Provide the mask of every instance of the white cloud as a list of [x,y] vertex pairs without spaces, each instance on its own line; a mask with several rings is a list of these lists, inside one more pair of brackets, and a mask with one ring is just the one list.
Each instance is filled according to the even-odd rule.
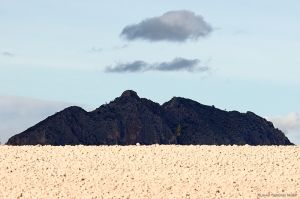
[[74,104],[63,102],[58,102],[43,100],[22,97],[16,96],[6,96],[0,95],[0,138],[2,144],[6,143],[9,138],[14,135],[22,132],[28,128],[43,120],[47,117],[56,113]]
[[184,42],[188,39],[192,39],[195,40],[201,37],[205,37],[210,34],[213,30],[212,26],[208,23],[204,21],[203,17],[194,13],[190,11],[184,10],[177,11],[171,11],[164,14],[158,17],[148,18],[140,22],[141,23],[126,26],[121,33],[120,36],[128,40],[134,40],[139,39],[151,41],[161,41]]
[[265,117],[265,118],[273,123],[275,127],[283,131],[290,140],[292,142],[298,145],[300,145],[300,119],[299,115],[296,111],[292,111],[292,112],[286,115],[280,115],[273,117]]

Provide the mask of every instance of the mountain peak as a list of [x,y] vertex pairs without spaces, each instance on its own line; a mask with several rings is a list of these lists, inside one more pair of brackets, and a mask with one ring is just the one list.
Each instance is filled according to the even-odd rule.
[[140,99],[136,92],[132,90],[127,90],[123,92],[121,96],[121,97],[125,97],[125,96],[134,98],[138,100],[140,100]]

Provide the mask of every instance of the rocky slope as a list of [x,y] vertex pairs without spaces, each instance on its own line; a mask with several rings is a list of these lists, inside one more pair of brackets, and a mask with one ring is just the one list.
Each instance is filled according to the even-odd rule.
[[11,145],[77,145],[81,144],[86,145],[130,145],[138,143],[144,145],[157,144],[175,144],[188,145],[192,144],[211,145],[230,145],[234,144],[241,145],[247,144],[252,145],[293,145],[283,133],[279,130],[274,128],[272,123],[258,116],[251,112],[244,113],[240,113],[236,111],[223,111],[212,106],[206,106],[192,100],[179,97],[174,97],[169,101],[161,105],[144,98],[140,98],[134,91],[128,90],[108,104],[103,105],[91,112],[87,112],[81,108],[73,106],[65,109],[47,118],[41,122],[21,133],[10,138],[6,144]]

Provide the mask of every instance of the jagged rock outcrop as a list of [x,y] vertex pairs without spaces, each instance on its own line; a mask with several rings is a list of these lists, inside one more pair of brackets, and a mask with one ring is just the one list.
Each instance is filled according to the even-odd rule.
[[216,108],[212,106],[206,106],[192,100],[179,97],[175,97],[162,105],[151,101],[151,100],[139,97],[136,92],[128,90],[108,104],[103,105],[91,112],[87,112],[81,108],[73,106],[65,109],[47,118],[41,122],[23,132],[12,137],[8,140],[7,144],[12,145],[76,145],[80,144],[87,145],[130,145],[138,143],[146,145],[155,144],[178,144],[187,145],[191,144],[212,145],[230,145],[234,144],[241,145],[245,144],[254,145],[293,145],[283,133],[279,130],[274,128],[272,123],[258,116],[251,112],[241,113],[234,111],[227,112]]

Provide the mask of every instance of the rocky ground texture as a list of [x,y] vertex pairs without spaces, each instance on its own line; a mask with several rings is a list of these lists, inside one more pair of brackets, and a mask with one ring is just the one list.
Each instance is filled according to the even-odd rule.
[[260,198],[264,197],[273,198],[283,197],[288,198],[300,198],[300,146],[222,146],[192,145],[188,146],[170,145],[130,146],[80,146],[0,146],[0,198],[83,198],[206,198]]

